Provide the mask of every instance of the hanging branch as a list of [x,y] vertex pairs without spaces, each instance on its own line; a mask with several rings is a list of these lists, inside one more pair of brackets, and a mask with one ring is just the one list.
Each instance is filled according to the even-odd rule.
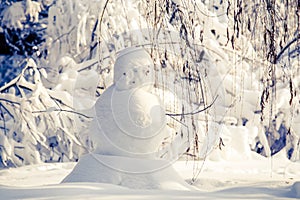
[[165,114],[170,117],[171,117],[171,118],[179,123],[185,127],[188,128],[188,126],[181,121],[177,119],[173,116],[169,115],[171,114]]
[[52,45],[53,44],[57,41],[58,41],[65,36],[69,36],[72,32],[73,31],[75,30],[76,26],[73,27],[67,32],[61,35],[52,41]]
[[7,135],[7,131],[6,122],[3,110],[2,109],[3,105],[1,103],[0,105],[0,110],[1,114],[0,115],[3,121],[3,125],[4,135]]
[[282,58],[281,57],[286,50],[294,43],[298,41],[300,38],[300,37],[299,33],[297,37],[296,37],[291,41],[283,48],[281,50],[278,54],[275,61],[275,64],[279,62],[278,61]]
[[94,36],[96,35],[95,32],[97,30],[97,26],[99,26],[98,39],[98,41],[94,44],[91,45],[90,48],[90,60],[92,57],[92,52],[97,46],[101,41],[100,40],[101,36],[100,36],[102,29],[102,23],[104,15],[104,13],[106,9],[109,2],[109,0],[105,0],[107,1],[105,2],[104,7],[101,14],[99,24],[98,22],[98,18],[93,28],[92,35],[91,43],[93,43],[94,40]]
[[199,110],[186,113],[166,113],[167,116],[181,116],[194,115],[207,110],[212,107],[216,100],[217,100],[218,96],[219,95],[217,95],[211,104],[210,104],[202,109]]
[[95,43],[94,41],[95,35],[98,35],[95,33],[97,29],[98,23],[99,20],[97,19],[93,28],[91,36],[91,40],[90,51],[89,59],[92,59],[92,53],[94,49],[97,45],[98,44],[97,40]]
[[[101,35],[102,28],[102,24],[104,13],[109,2],[109,0],[106,0],[103,10],[101,14],[99,25],[99,32]],[[100,38],[100,34],[98,37]],[[100,44],[100,41],[99,42]]]

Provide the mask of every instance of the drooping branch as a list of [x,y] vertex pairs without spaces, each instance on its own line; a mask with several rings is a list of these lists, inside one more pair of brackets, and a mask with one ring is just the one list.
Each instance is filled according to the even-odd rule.
[[299,40],[300,40],[300,35],[298,34],[299,35],[292,40],[283,48],[281,50],[278,54],[276,58],[276,63],[278,63],[278,60],[279,62],[283,54],[291,45]]
[[58,37],[53,40],[52,43],[53,44],[58,41],[65,36],[67,36],[71,34],[73,30],[74,31],[76,27],[75,25],[74,27],[73,27],[67,32],[63,34],[62,34]]
[[205,111],[212,107],[216,100],[217,100],[218,96],[219,95],[217,95],[211,104],[210,104],[202,109],[186,113],[166,113],[166,115],[171,117],[178,116],[194,115]]
[[94,41],[94,37],[97,25],[99,27],[98,30],[99,30],[98,33],[98,40],[95,44],[91,45],[90,50],[90,59],[92,55],[92,51],[98,46],[96,45],[99,45],[101,41],[101,37],[100,34],[101,36],[102,27],[102,23],[105,11],[109,2],[109,0],[105,0],[107,1],[105,2],[103,10],[102,10],[99,23],[98,22],[98,18],[94,26],[92,34],[92,42]]
[[2,110],[2,104],[0,104],[0,115],[3,121],[3,125],[4,135],[7,135],[6,120],[5,119],[4,112]]

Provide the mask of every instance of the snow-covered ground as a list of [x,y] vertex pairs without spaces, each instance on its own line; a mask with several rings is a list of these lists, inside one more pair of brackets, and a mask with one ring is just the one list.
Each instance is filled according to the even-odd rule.
[[[292,163],[285,158],[284,151],[271,158],[267,158],[254,154],[251,159],[240,161],[213,161],[209,159],[205,161],[201,172],[191,188],[187,190],[171,189],[148,190],[144,189],[131,189],[111,184],[82,182],[78,183],[65,183],[61,184],[61,182],[73,169],[76,163],[53,163],[32,165],[18,168],[5,169],[0,171],[0,189],[1,199],[101,199],[261,199],[295,199],[300,198],[300,163]],[[202,167],[203,161],[196,162],[180,160],[173,164],[174,169],[184,178],[186,182],[190,182],[193,176],[194,167]],[[171,182],[168,187],[172,187]]]
[[[293,199],[300,199],[300,181],[299,134],[300,127],[299,95],[300,80],[299,59],[288,53],[282,54],[276,65],[267,61],[264,50],[260,53],[260,44],[267,46],[268,41],[261,41],[265,29],[258,29],[257,40],[250,41],[250,33],[239,36],[235,13],[239,10],[235,2],[230,6],[224,1],[193,1],[173,0],[157,6],[157,1],[92,1],[80,0],[68,1],[58,0],[49,9],[44,46],[38,54],[41,59],[33,58],[27,59],[20,74],[8,84],[0,88],[0,131],[0,168],[6,168],[0,170],[0,200],[5,199]],[[27,0],[25,4],[18,2],[7,8],[3,15],[3,23],[8,27],[22,28],[26,14],[33,23],[39,18],[40,6],[36,1]],[[165,162],[147,160],[150,156],[141,161],[137,154],[156,152],[157,148],[167,160],[187,152],[201,160],[211,152],[205,161],[187,161],[183,158],[152,173],[136,175],[139,165],[144,166],[140,170],[152,169]],[[122,60],[126,54],[119,54],[124,48],[144,46],[151,55],[152,62],[140,63],[142,57],[139,53]],[[293,28],[292,15],[282,9],[282,18],[290,16],[289,22]],[[155,88],[141,87],[146,82],[154,83]],[[155,81],[150,79],[150,74],[154,69]],[[107,163],[97,162],[97,158],[104,159]],[[89,129],[93,111],[95,115]],[[81,158],[80,163],[71,162]],[[287,42],[296,40],[288,37]],[[270,157],[263,157],[254,151]],[[128,168],[134,173],[128,175]],[[256,35],[256,31],[251,31],[251,35]],[[98,103],[94,104],[100,94]],[[66,163],[53,163],[62,161]]]

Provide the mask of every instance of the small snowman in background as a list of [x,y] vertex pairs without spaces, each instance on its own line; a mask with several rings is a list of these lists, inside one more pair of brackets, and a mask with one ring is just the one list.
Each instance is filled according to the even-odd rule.
[[92,126],[91,132],[92,138],[96,145],[95,153],[106,155],[113,155],[143,158],[153,158],[158,157],[157,153],[160,145],[165,137],[167,137],[165,111],[162,103],[158,96],[152,93],[154,82],[154,67],[153,62],[148,52],[142,48],[128,48],[118,53],[114,68],[114,82],[99,98],[95,105],[96,116]]

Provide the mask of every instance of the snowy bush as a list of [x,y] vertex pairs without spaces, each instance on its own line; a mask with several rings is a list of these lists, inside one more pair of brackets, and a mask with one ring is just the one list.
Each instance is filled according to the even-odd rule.
[[[42,6],[39,2],[29,0],[23,1],[2,1],[0,5],[0,24],[1,28],[0,33],[1,54],[4,54],[5,58],[4,60],[1,59],[0,67],[1,71],[0,75],[1,77],[0,83],[1,87],[3,84],[8,82],[18,75],[22,69],[20,69],[20,64],[18,61],[22,58],[24,59],[37,53],[38,54],[40,45],[44,42],[44,37],[46,22],[44,16],[40,15],[42,11]],[[5,73],[1,70],[6,68]],[[43,10],[45,10],[44,6]]]
[[[11,48],[11,54],[17,53],[21,55],[31,55],[38,50],[38,46],[43,42],[43,36],[44,32],[43,29],[44,23],[39,21],[40,17],[39,16],[42,8],[40,3],[29,0],[25,0],[27,1],[12,2],[6,5],[2,11],[0,16],[1,20],[1,27],[3,27],[5,35],[5,40]],[[3,5],[6,3],[0,3]]]
[[32,59],[28,59],[20,75],[8,84],[1,88],[0,102],[1,116],[1,162],[5,167],[18,166],[25,164],[30,164],[39,162],[68,161],[76,161],[83,152],[86,152],[86,147],[88,147],[88,138],[83,135],[90,117],[77,113],[72,110],[72,103],[71,96],[64,91],[51,91],[44,87],[40,78],[44,74],[44,70],[38,68]]

